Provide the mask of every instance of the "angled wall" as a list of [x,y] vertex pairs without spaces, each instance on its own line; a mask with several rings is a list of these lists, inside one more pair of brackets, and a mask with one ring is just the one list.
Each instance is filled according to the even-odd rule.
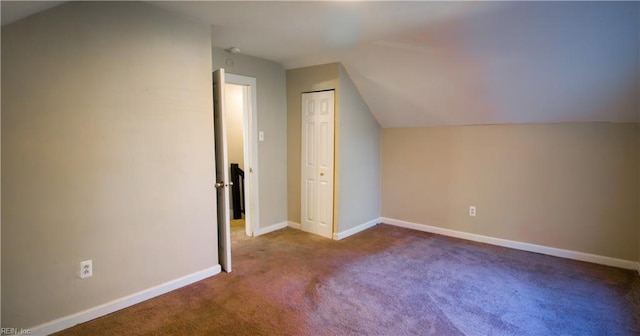
[[[70,2],[2,27],[2,268],[2,326],[28,328],[68,316],[201,271],[215,269],[218,263],[214,181],[210,28],[140,2]],[[93,278],[79,279],[79,262],[86,259],[93,259],[94,273]]]
[[337,144],[336,149],[337,191],[336,195],[338,207],[337,216],[337,234],[360,226],[366,226],[373,221],[377,221],[381,215],[380,139],[381,135],[381,128],[356,88],[344,67],[340,64],[339,71],[339,83],[340,97],[336,124]]

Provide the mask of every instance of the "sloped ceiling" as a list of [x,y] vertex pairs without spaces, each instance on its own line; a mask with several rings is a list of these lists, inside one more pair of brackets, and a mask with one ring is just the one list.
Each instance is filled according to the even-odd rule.
[[0,1],[1,22],[3,26],[33,14],[59,5],[66,1]]
[[211,25],[213,45],[220,48],[239,47],[243,53],[280,62],[286,69],[335,62],[343,64],[382,127],[391,127],[587,121],[640,122],[640,2],[630,2],[315,2],[194,2],[184,1],[174,2],[152,1],[151,4],[188,15]]

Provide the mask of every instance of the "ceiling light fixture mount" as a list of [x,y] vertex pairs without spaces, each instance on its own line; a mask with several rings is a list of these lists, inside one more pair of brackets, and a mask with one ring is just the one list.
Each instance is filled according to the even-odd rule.
[[234,54],[239,54],[241,50],[239,49],[241,48],[235,47],[232,47],[225,49],[226,51],[231,53]]

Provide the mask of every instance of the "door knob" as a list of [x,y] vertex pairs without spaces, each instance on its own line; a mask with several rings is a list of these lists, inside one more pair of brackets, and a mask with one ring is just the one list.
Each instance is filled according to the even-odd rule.
[[324,176],[324,173],[320,173],[320,176]]

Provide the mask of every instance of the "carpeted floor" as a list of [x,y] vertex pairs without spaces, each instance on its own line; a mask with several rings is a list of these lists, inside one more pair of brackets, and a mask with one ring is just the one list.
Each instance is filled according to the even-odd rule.
[[64,331],[58,335],[640,335],[640,278],[636,272],[460,240],[381,224],[341,241],[333,241],[288,228],[255,238],[245,238],[242,226],[233,230],[232,252],[234,272],[221,274],[112,314]]

